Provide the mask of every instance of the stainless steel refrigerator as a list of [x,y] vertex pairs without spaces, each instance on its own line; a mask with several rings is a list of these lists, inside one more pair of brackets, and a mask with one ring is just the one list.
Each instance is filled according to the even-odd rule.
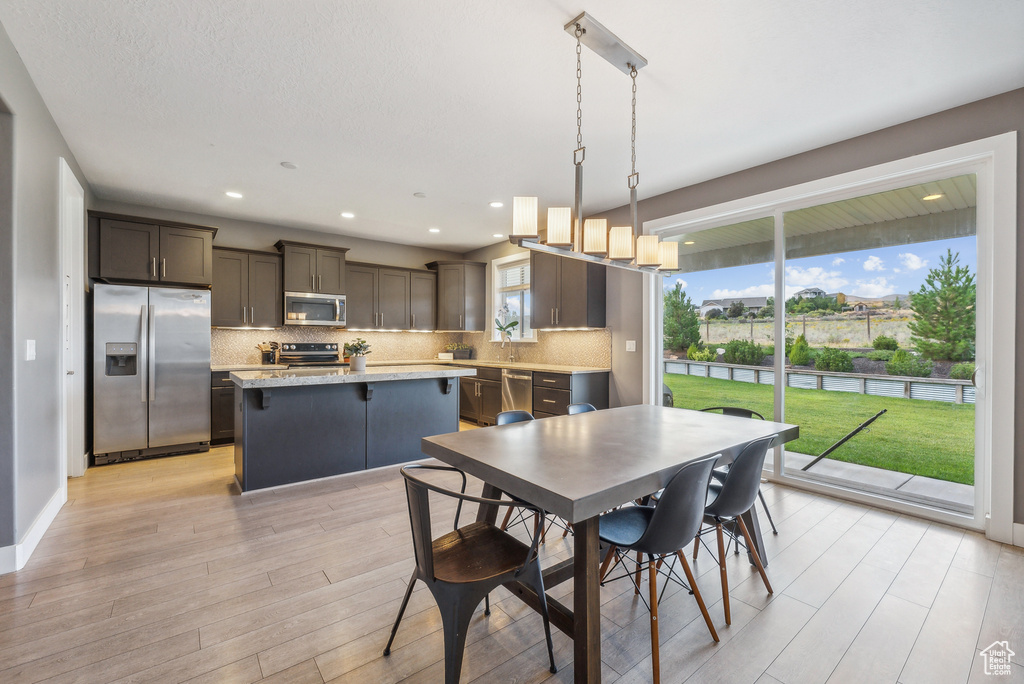
[[97,464],[209,449],[210,437],[210,370],[211,348],[210,319],[210,290],[202,290],[95,284],[93,294],[94,457]]

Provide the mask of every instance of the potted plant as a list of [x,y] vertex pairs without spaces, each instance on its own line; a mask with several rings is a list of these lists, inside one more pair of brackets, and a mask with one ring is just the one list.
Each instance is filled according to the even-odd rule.
[[462,343],[450,343],[445,346],[445,351],[452,352],[453,354],[453,359],[471,359],[473,349],[470,345]]
[[366,354],[370,353],[370,344],[362,338],[357,338],[355,341],[344,344],[343,348],[345,356],[349,358],[350,367],[350,371],[365,371],[366,367]]

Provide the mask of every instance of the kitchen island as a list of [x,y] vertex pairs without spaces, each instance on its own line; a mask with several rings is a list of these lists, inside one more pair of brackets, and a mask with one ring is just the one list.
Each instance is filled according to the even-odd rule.
[[323,368],[256,370],[230,373],[235,386],[235,473],[238,487],[245,492],[421,459],[420,440],[424,437],[459,431],[459,377],[475,375],[474,369],[435,365],[376,366],[359,373],[343,368]]

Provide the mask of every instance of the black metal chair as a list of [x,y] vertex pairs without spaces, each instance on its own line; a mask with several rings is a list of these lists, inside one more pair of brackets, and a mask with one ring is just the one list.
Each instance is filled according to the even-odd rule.
[[759,491],[761,472],[767,451],[776,437],[768,436],[748,443],[733,461],[724,482],[720,483],[713,481],[709,487],[703,519],[711,526],[700,529],[694,541],[694,559],[696,559],[702,535],[714,529],[716,533],[723,599],[723,604],[726,624],[731,624],[731,617],[726,564],[726,550],[723,531],[723,523],[735,523],[745,541],[746,548],[759,572],[769,594],[774,593],[749,532],[741,516],[752,507]]
[[[756,418],[761,420],[765,420],[763,415],[755,411],[749,409],[737,407],[708,407],[700,410],[704,412],[714,412],[721,411],[723,415],[747,418]],[[759,488],[758,493],[758,497],[767,517],[773,533],[777,535],[778,532],[763,494]],[[729,466],[727,465],[714,469],[712,477],[719,482],[723,482],[727,476]]]
[[[624,569],[624,574],[611,580],[629,577],[633,583],[636,593],[640,595],[640,577],[643,555],[646,554],[649,589],[649,603],[645,601],[650,611],[651,637],[654,683],[660,682],[660,663],[658,637],[658,605],[657,582],[659,573],[678,583],[694,595],[712,637],[716,643],[719,639],[690,567],[681,549],[697,536],[702,522],[710,477],[716,459],[711,457],[689,463],[679,470],[664,489],[657,506],[626,506],[601,515],[599,522],[599,535],[602,542],[610,547],[601,568],[602,584],[613,560]],[[638,553],[636,577],[626,567],[629,553]],[[678,558],[686,577],[686,583],[675,573],[675,563]]]
[[[507,582],[517,580],[531,585],[539,598],[552,674],[556,672],[542,573],[537,556],[537,547],[540,530],[536,525],[529,546],[489,523],[479,521],[458,527],[463,501],[486,505],[521,507],[540,511],[527,503],[476,497],[465,494],[466,475],[454,467],[429,465],[408,465],[400,470],[405,479],[416,565],[383,655],[388,655],[417,579],[423,581],[431,592],[441,613],[444,635],[446,684],[459,684],[467,631],[473,612],[492,590]],[[453,532],[432,540],[429,495],[431,491],[458,500]],[[412,473],[418,470],[456,472],[462,476],[462,491],[456,492],[425,481]]]
[[569,415],[573,415],[582,413],[595,411],[597,410],[591,403],[581,402],[581,403],[568,404],[567,410]]

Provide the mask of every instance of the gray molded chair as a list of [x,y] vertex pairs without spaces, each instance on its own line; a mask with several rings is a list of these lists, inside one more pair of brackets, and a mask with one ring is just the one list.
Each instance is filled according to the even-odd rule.
[[694,560],[697,556],[701,536],[714,528],[716,532],[724,611],[726,624],[731,624],[731,618],[723,527],[723,523],[733,523],[739,528],[747,549],[770,595],[773,591],[761,560],[747,528],[741,516],[752,507],[759,491],[761,472],[767,451],[776,437],[768,436],[749,443],[732,462],[725,481],[721,483],[713,482],[709,487],[703,520],[710,525],[700,530],[694,541]]
[[[753,410],[739,407],[726,407],[712,407],[701,409],[704,412],[714,412],[721,411],[723,415],[747,418],[756,418],[761,420],[765,420],[763,415]],[[773,533],[777,535],[778,532],[763,494],[759,488],[758,493],[758,497],[767,517]],[[720,482],[724,481],[728,473],[729,466],[727,465],[715,469],[711,477]]]
[[[387,657],[417,580],[424,581],[433,596],[442,615],[445,655],[445,684],[459,684],[467,631],[475,609],[490,591],[507,582],[517,580],[531,585],[539,599],[550,664],[550,672],[556,672],[542,572],[538,560],[537,547],[540,530],[536,525],[529,546],[488,522],[476,521],[459,528],[459,519],[463,502],[525,508],[539,512],[537,508],[521,502],[476,497],[465,494],[466,475],[454,467],[416,464],[403,467],[401,472],[405,479],[416,565],[383,655]],[[458,499],[453,531],[436,539],[431,537],[430,492]],[[422,470],[456,472],[462,476],[462,491],[456,492],[428,482],[413,474]]]
[[496,425],[503,425],[534,420],[534,416],[529,412],[524,410],[511,410],[498,413],[496,417]]
[[569,415],[573,415],[588,412],[592,412],[597,410],[591,403],[581,402],[581,403],[568,404],[567,410]]
[[[660,663],[658,637],[658,606],[657,581],[659,573],[678,583],[694,595],[712,637],[716,643],[719,639],[682,548],[696,537],[705,513],[705,503],[711,474],[716,458],[711,457],[689,463],[679,470],[664,489],[658,506],[626,506],[601,515],[599,519],[599,535],[602,542],[610,546],[601,569],[601,583],[628,576],[633,583],[636,593],[640,595],[640,578],[643,555],[647,556],[649,600],[651,635],[654,683],[660,682]],[[605,581],[612,560],[623,568],[625,574]],[[631,553],[637,553],[636,577],[625,567]],[[675,572],[675,560],[680,562],[686,577],[686,583]]]

